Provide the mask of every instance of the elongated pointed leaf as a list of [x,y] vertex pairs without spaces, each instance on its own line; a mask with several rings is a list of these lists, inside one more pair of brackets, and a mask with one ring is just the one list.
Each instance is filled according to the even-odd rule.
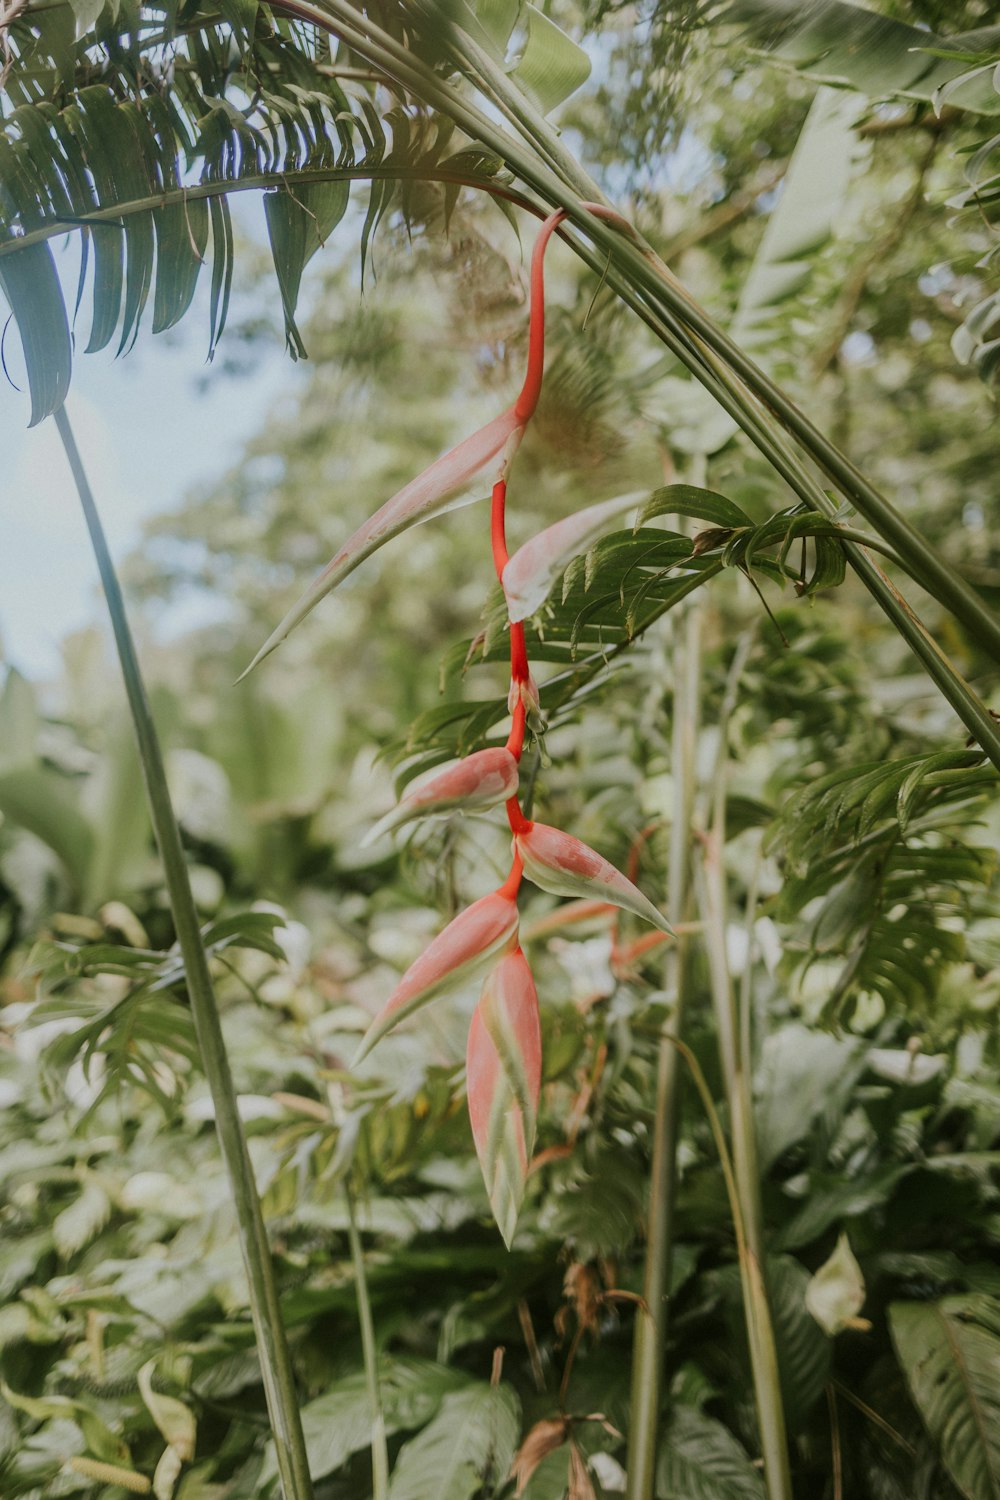
[[469,1032],[467,1050],[468,1105],[477,1153],[495,1219],[508,1249],[513,1239],[534,1142],[541,1075],[541,1037],[537,993],[528,963],[520,947],[505,955],[487,977]]
[[69,327],[61,289],[51,251],[47,244],[38,244],[24,249],[0,262],[0,288],[9,304],[22,344],[31,399],[31,427],[61,407],[68,391],[72,366],[72,353]]
[[359,1062],[392,1027],[437,996],[443,990],[458,983],[512,941],[517,931],[518,915],[516,901],[504,891],[495,891],[477,901],[455,917],[405,973],[393,993],[368,1030],[354,1061]]
[[534,614],[544,601],[558,576],[572,557],[588,548],[603,532],[611,522],[638,505],[642,498],[642,494],[630,493],[585,508],[553,524],[521,547],[509,560],[503,571],[502,582],[507,602],[510,621],[515,624]]
[[515,836],[515,845],[524,862],[524,872],[533,883],[553,894],[574,897],[592,897],[612,903],[650,922],[664,932],[673,933],[666,919],[630,880],[599,854],[581,841],[561,830],[539,823],[533,823],[528,831]]
[[519,439],[521,430],[513,409],[508,409],[441,457],[388,501],[355,532],[318,576],[306,592],[286,615],[247,668],[244,676],[276,648],[319,602],[366,558],[393,537],[423,520],[445,505],[454,492],[469,481],[502,452],[509,453]]
[[472,811],[490,808],[514,795],[518,785],[518,762],[507,748],[490,748],[473,754],[434,776],[402,798],[398,805],[375,825],[363,842],[367,845],[388,832],[416,818],[457,809]]
[[288,350],[296,358],[305,357],[306,351],[295,323],[295,315],[302,275],[305,266],[343,217],[349,201],[349,183],[334,181],[296,189],[294,193],[286,189],[265,196],[264,203],[268,233],[283,306]]

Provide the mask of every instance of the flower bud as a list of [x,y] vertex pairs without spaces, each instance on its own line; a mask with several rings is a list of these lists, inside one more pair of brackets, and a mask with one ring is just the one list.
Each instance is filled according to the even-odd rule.
[[380,819],[362,841],[367,846],[385,833],[421,816],[443,813],[457,808],[466,811],[482,810],[497,805],[515,794],[518,786],[518,763],[509,750],[501,747],[476,752],[437,774],[404,796],[397,807]]

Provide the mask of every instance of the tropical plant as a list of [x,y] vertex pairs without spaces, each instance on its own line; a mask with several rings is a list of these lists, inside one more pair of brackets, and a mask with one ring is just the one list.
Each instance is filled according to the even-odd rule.
[[[379,1496],[498,1493],[510,1472],[519,1493],[586,1495],[624,1482],[633,1496],[789,1494],[830,1474],[833,1492],[989,1494],[999,1480],[987,1421],[998,1342],[991,1242],[993,1081],[973,1081],[960,1042],[995,999],[991,849],[968,835],[972,814],[992,816],[1000,733],[984,700],[949,657],[1000,659],[1000,625],[945,549],[931,545],[746,352],[781,371],[780,303],[809,287],[847,191],[859,99],[821,93],[793,153],[786,187],[724,333],[576,161],[546,117],[587,76],[587,54],[540,9],[418,7],[367,14],[340,0],[268,8],[8,9],[0,275],[24,348],[34,423],[54,413],[81,495],[113,620],[176,932],[177,952],[142,942],[114,911],[35,953],[45,999],[32,1017],[66,1027],[47,1055],[54,1079],[73,1060],[110,1071],[87,1105],[96,1122],[144,1088],[170,1117],[201,1060],[235,1201],[257,1345],[197,1307],[234,1305],[216,1280],[191,1304],[148,1310],[99,1247],[130,1195],[57,1138],[36,1165],[53,1187],[32,1196],[17,1149],[40,1104],[16,1072],[14,1287],[49,1253],[80,1262],[88,1292],[39,1279],[11,1306],[9,1402],[33,1430],[8,1463],[14,1494],[113,1485],[141,1492],[305,1495],[336,1471]],[[543,220],[532,267],[528,377],[516,401],[366,520],[257,654],[255,665],[357,564],[498,461],[490,535],[498,583],[479,634],[445,661],[453,697],[418,718],[394,749],[407,780],[434,771],[387,821],[506,801],[516,857],[500,889],[471,903],[404,973],[378,1017],[289,1011],[289,1052],[272,1069],[267,1044],[241,1058],[279,1108],[260,1132],[266,1209],[289,1229],[279,1257],[305,1279],[281,1304],[216,998],[264,1035],[269,981],[238,948],[279,961],[274,918],[229,915],[203,928],[116,577],[64,409],[74,349],[50,240],[74,225],[81,249],[77,309],[92,275],[91,349],[132,342],[150,294],[155,330],[181,319],[210,252],[210,351],[228,315],[235,243],[226,200],[235,191],[262,189],[289,348],[306,352],[296,320],[303,269],[344,218],[353,180],[371,184],[358,238],[364,272],[375,232],[395,214],[417,236],[453,222],[467,187]],[[686,482],[599,494],[509,555],[505,531],[506,471],[542,393],[542,253],[556,231],[670,354],[622,388],[626,401],[662,400]],[[764,3],[723,9],[780,58],[833,84],[995,114],[990,31],[939,36],[841,3],[813,7],[805,19]],[[922,736],[869,708],[832,665],[844,651],[802,614],[852,569],[972,737]],[[605,772],[596,781],[631,875],[531,814],[539,775],[554,803],[593,817],[574,779],[548,767],[547,747],[587,713],[587,756],[630,715],[641,772],[670,766],[667,848]],[[496,1222],[511,1242],[520,1207],[530,1246],[505,1262],[483,1236],[468,1173],[458,1211],[441,1205],[454,1145],[451,1078],[426,1039],[387,1037],[390,1026],[490,955],[496,960],[468,1029],[467,1084],[475,1143]],[[53,848],[85,906],[111,894],[85,818],[53,816],[54,767],[39,765],[23,685],[9,677],[5,694],[23,722],[0,785],[4,816]],[[542,1024],[523,944],[554,942],[535,969],[556,968],[560,934],[595,922],[611,968],[597,1011]],[[775,668],[746,624],[735,652],[706,642],[702,585],[729,571],[750,582],[793,656]],[[669,648],[657,622],[675,610],[672,745],[638,708],[609,714],[601,700],[631,662],[653,682]],[[103,1382],[105,1328],[128,1383],[122,1417],[59,1391],[65,1377]],[[444,1214],[445,1234],[368,1263],[361,1238]],[[204,1201],[159,1242],[184,1266],[214,1249]],[[775,722],[790,724],[777,770],[741,784],[732,751],[762,744]],[[947,655],[886,571],[886,560],[950,617]],[[341,1319],[357,1298],[358,1348],[342,1360],[317,1352],[324,1317]],[[272,1431],[268,1447],[225,1402],[260,1378]],[[668,925],[631,879],[647,845],[666,869]],[[585,898],[518,926],[521,869],[547,893]],[[942,1200],[955,1233],[923,1253],[922,1191]],[[957,352],[993,370],[988,313],[970,318]],[[517,1325],[527,1354],[505,1379],[481,1361]],[[724,454],[738,431],[766,462],[742,488]],[[725,1340],[747,1353],[753,1400],[725,1383]],[[785,952],[780,966],[754,958],[759,901]],[[734,984],[730,902],[740,893],[750,951]],[[838,1039],[789,1017],[783,987],[800,1007],[855,1028]],[[552,1322],[555,1246],[572,1249],[566,1309]],[[486,1266],[498,1282],[490,1297],[432,1284]],[[626,1341],[609,1312],[621,1300],[637,1303],[630,1400]],[[668,930],[634,939],[607,922],[615,904]],[[809,172],[831,152],[839,172],[825,203],[809,198]],[[226,1431],[219,1453],[198,1462],[197,1408]],[[308,1232],[342,1233],[354,1289]],[[343,1042],[386,1038],[349,1080]],[[817,1460],[817,1400],[826,1391],[832,1463]],[[29,1345],[70,1350],[37,1376],[23,1356]],[[682,1068],[692,1076],[703,1113],[677,1115]],[[548,1142],[530,1159],[544,1080],[549,1084]],[[547,1368],[572,1325],[557,1397],[546,1392]],[[457,685],[472,668],[489,675],[489,697],[468,699]],[[717,731],[708,775],[696,755],[699,718]],[[933,1000],[938,1052],[922,1057],[918,1037]],[[169,1332],[171,1361],[162,1366],[142,1317]],[[422,1317],[405,1307],[404,1278],[424,1277]],[[285,1325],[312,1400],[300,1414]],[[770,609],[772,586],[792,586],[804,605]],[[549,371],[572,393],[573,347]],[[751,1015],[764,1004],[778,1024],[755,1040]],[[603,1335],[613,1352],[607,1372],[587,1350]],[[494,664],[508,658],[511,694],[498,691]],[[736,721],[747,683],[758,723]],[[583,402],[602,389],[593,370],[580,379]],[[663,939],[662,991],[648,987]],[[554,667],[539,690],[527,661]],[[978,189],[991,141],[969,168]],[[665,1422],[664,1354],[674,1360]],[[505,746],[489,736],[510,715]]]

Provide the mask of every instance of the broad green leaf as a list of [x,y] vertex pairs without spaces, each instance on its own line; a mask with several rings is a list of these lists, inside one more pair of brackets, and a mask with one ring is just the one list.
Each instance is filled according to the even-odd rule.
[[951,1296],[936,1302],[896,1302],[889,1307],[889,1321],[893,1340],[915,1403],[951,1477],[966,1500],[996,1500],[1000,1495],[1000,1301],[983,1295]]
[[591,65],[589,56],[553,21],[532,3],[525,3],[523,13],[527,27],[527,35],[522,54],[511,75],[544,113],[549,113],[580,87],[590,75]]
[[29,766],[0,775],[0,814],[39,838],[62,860],[78,889],[82,889],[86,883],[94,842],[92,830],[72,799],[62,779],[55,773],[41,766]]
[[82,1190],[74,1200],[54,1218],[52,1225],[53,1239],[61,1256],[68,1259],[93,1240],[107,1222],[111,1212],[111,1202],[106,1192],[95,1180],[85,1182]]
[[660,1434],[655,1481],[655,1500],[764,1500],[764,1487],[762,1477],[739,1442],[721,1422],[691,1407],[677,1406],[670,1414]]
[[30,426],[34,426],[62,406],[69,388],[72,366],[72,353],[69,328],[63,296],[51,251],[47,244],[35,244],[0,260],[0,288],[10,307],[22,345],[31,399]]
[[[371,1445],[371,1407],[365,1374],[360,1371],[337,1380],[323,1395],[303,1406],[302,1417],[311,1474],[317,1481],[341,1468],[352,1454]],[[387,1435],[425,1425],[435,1417],[444,1398],[462,1389],[468,1378],[461,1372],[430,1361],[414,1358],[386,1358],[379,1364],[379,1389]],[[261,1480],[262,1485],[278,1474],[272,1443],[268,1444]]]
[[509,1472],[519,1433],[520,1405],[516,1393],[508,1386],[480,1383],[444,1397],[438,1416],[416,1437],[404,1445],[397,1456],[390,1483],[389,1500],[451,1500],[470,1500],[484,1489],[491,1491]]
[[796,1432],[822,1393],[830,1374],[832,1344],[807,1310],[805,1298],[810,1278],[804,1267],[790,1256],[769,1256],[766,1265],[767,1289],[773,1324],[783,1396],[790,1430]]

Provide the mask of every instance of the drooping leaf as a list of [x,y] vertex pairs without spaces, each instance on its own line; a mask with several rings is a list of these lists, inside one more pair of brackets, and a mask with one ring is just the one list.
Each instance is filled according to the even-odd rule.
[[386,542],[445,506],[454,492],[464,486],[501,453],[510,453],[512,444],[516,446],[521,430],[514,411],[510,408],[437,460],[419,476],[407,484],[360,527],[339,550],[304,594],[288,612],[253,659],[243,676],[249,672],[277,647],[320,601],[365,559]]
[[31,398],[30,426],[34,426],[61,407],[68,392],[72,369],[72,353],[69,326],[55,265],[48,245],[38,244],[22,249],[16,257],[0,260],[0,288],[8,303],[21,340]]
[[913,1399],[950,1475],[966,1500],[996,1500],[1000,1493],[1000,1302],[982,1294],[953,1296],[934,1302],[896,1302],[888,1308],[891,1332]]
[[267,227],[284,313],[287,345],[294,357],[305,357],[305,349],[295,323],[295,314],[304,266],[321,247],[343,217],[349,201],[349,184],[335,181],[292,190],[286,188],[265,195],[264,200]]
[[503,956],[487,978],[469,1030],[467,1049],[467,1083],[469,1112],[477,1153],[495,1219],[506,1244],[510,1247],[523,1197],[529,1162],[533,1151],[541,1074],[541,1038],[538,1002],[533,977],[521,948]]

